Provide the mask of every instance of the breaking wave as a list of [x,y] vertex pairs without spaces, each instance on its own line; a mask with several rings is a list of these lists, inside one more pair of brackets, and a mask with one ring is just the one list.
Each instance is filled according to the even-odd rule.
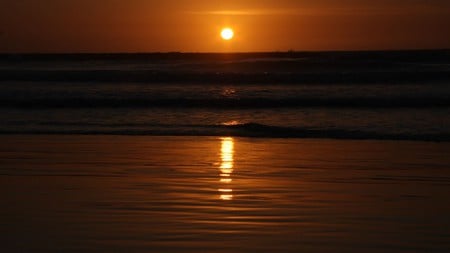
[[362,140],[366,139],[381,140],[400,140],[423,141],[450,141],[450,133],[430,134],[404,133],[381,133],[357,130],[341,129],[310,129],[298,127],[284,127],[260,124],[256,123],[204,125],[169,125],[159,124],[155,125],[145,124],[119,124],[115,125],[105,124],[86,124],[64,123],[60,124],[54,123],[49,123],[52,127],[51,129],[39,127],[28,129],[16,129],[0,130],[0,134],[65,134],[69,135],[74,134],[99,135],[141,135],[164,136],[224,136],[247,137],[280,138],[313,138],[346,139]]

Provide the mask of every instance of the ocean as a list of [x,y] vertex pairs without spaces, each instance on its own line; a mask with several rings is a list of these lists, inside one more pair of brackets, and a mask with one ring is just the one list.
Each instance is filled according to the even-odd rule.
[[371,252],[375,253],[420,252],[450,252],[450,227],[448,195],[450,187],[450,143],[446,142],[350,140],[197,136],[52,135],[1,135],[0,140],[0,235],[0,244],[4,252],[240,252]]
[[316,52],[243,53],[225,54],[177,53],[129,54],[70,54],[0,55],[0,134],[106,134],[129,135],[224,136],[303,138],[374,139],[450,141],[450,50],[429,51]]
[[295,52],[216,54],[176,53],[130,54],[0,55],[0,215],[0,248],[5,252],[258,252],[450,252],[450,227],[448,194],[450,186],[450,50],[428,51],[342,52]]

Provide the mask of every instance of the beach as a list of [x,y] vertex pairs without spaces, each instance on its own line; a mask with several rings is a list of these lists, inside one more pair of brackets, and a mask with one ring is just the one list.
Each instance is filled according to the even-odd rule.
[[0,211],[1,248],[3,252],[446,252],[450,251],[450,205],[447,200],[450,189],[450,143],[443,142],[274,138],[171,136],[48,135],[2,135],[0,139],[0,178],[2,207]]

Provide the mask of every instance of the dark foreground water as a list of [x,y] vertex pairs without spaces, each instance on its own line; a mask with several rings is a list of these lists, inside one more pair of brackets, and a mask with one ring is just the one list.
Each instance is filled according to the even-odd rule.
[[11,136],[0,136],[0,235],[0,244],[3,252],[450,252],[450,226],[448,194],[450,190],[449,143],[420,142],[327,140],[262,138],[115,136],[43,136]]

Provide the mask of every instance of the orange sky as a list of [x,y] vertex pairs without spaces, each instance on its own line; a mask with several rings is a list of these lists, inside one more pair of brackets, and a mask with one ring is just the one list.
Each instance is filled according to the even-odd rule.
[[[450,1],[446,0],[275,0],[164,0],[159,1],[141,0],[0,0],[0,52],[159,52],[171,51],[194,52],[255,51],[316,50],[359,50],[433,48],[450,48]],[[235,29],[236,37],[230,42],[223,42],[218,34],[223,26],[230,26]]]

